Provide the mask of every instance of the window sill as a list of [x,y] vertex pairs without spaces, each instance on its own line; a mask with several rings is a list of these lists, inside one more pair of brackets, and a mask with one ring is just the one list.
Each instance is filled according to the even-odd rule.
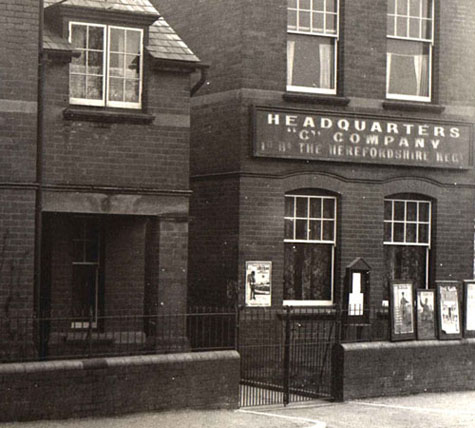
[[437,104],[424,103],[405,101],[383,101],[382,105],[385,110],[395,110],[411,112],[423,112],[439,114],[445,110],[445,106]]
[[85,121],[105,123],[117,123],[140,124],[151,124],[155,118],[154,115],[130,111],[115,111],[91,108],[69,107],[63,110],[63,119],[77,121]]
[[344,106],[349,105],[350,99],[345,97],[337,96],[314,94],[295,93],[285,92],[282,97],[284,101],[291,102],[326,105]]

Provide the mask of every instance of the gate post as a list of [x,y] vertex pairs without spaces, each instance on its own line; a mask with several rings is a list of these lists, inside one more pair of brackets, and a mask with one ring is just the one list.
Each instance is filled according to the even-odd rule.
[[290,348],[291,318],[291,307],[287,306],[286,308],[285,321],[284,355],[283,368],[283,377],[284,375],[283,384],[283,402],[285,406],[289,404],[290,400]]

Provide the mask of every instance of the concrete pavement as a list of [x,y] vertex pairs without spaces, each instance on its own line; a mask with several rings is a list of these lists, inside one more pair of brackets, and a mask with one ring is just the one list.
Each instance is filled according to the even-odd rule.
[[404,397],[371,399],[337,403],[322,401],[316,401],[286,407],[276,406],[249,408],[232,411],[181,411],[140,414],[111,418],[101,418],[59,421],[41,421],[37,422],[0,424],[1,428],[159,428],[239,428],[243,427],[264,428],[378,428],[386,427],[395,428],[475,428],[475,392],[459,392],[461,393],[427,394]]

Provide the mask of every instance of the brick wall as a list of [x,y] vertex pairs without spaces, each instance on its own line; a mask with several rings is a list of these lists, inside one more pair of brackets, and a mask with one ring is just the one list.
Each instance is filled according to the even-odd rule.
[[53,63],[48,67],[47,80],[47,103],[45,157],[45,182],[49,184],[86,185],[93,185],[144,188],[175,189],[188,190],[189,151],[189,98],[190,80],[188,74],[178,73],[146,71],[147,98],[144,102],[144,111],[156,117],[152,124],[133,124],[120,121],[113,123],[100,122],[96,123],[80,120],[64,120],[62,111],[69,105],[68,78],[68,65]]
[[339,400],[347,400],[383,396],[394,396],[428,392],[443,392],[475,389],[475,373],[472,368],[475,363],[475,340],[470,339],[461,341],[420,341],[393,343],[373,342],[375,343],[335,345],[333,356],[334,397]]
[[0,390],[2,398],[0,402],[0,421],[10,421],[120,415],[126,413],[191,408],[204,408],[209,409],[220,408],[233,409],[238,407],[239,399],[239,355],[233,351],[113,358],[86,360],[78,360],[16,364],[5,364],[0,367]]

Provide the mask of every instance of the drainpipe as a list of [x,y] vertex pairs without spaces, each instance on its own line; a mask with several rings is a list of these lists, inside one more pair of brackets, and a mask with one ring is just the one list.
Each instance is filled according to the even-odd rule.
[[38,72],[37,77],[38,81],[37,90],[37,133],[36,156],[36,191],[35,214],[35,231],[34,254],[34,308],[36,317],[41,317],[41,264],[42,256],[41,252],[42,246],[42,209],[43,175],[43,152],[44,130],[44,91],[45,69],[45,54],[43,48],[44,16],[44,0],[39,0],[39,17],[38,40]]
[[191,89],[191,97],[193,97],[198,90],[202,87],[207,80],[207,73],[209,66],[210,65],[204,64],[200,64],[199,68],[200,70],[201,75],[199,80]]

